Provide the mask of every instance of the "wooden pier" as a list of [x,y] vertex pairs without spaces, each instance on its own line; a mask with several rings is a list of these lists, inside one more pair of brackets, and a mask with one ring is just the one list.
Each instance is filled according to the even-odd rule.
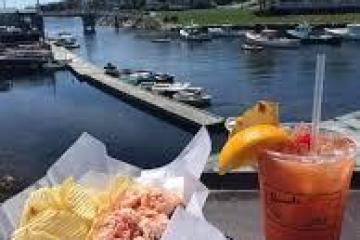
[[156,112],[158,114],[168,115],[174,119],[183,121],[185,123],[198,126],[217,127],[221,126],[224,121],[224,118],[200,109],[178,102],[166,97],[158,95],[121,81],[118,79],[105,74],[103,68],[95,65],[66,49],[52,45],[53,54],[56,60],[68,60],[67,66],[77,75],[83,78],[91,80],[119,95],[124,96],[145,106]]

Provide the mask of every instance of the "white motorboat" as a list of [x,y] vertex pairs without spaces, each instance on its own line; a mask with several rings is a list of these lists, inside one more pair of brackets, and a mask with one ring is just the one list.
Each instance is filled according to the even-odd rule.
[[191,84],[187,82],[184,83],[180,82],[176,82],[172,83],[156,83],[151,87],[151,91],[152,91],[156,93],[166,95],[170,95],[170,96],[177,92],[182,91],[190,87]]
[[260,51],[264,49],[264,47],[262,46],[254,45],[246,44],[242,44],[241,47],[242,50],[247,51]]
[[360,40],[360,24],[349,24],[344,28],[325,28],[325,31],[330,34],[337,36],[343,37],[344,39],[353,40]]
[[64,47],[68,49],[72,49],[79,48],[80,46],[77,42],[76,38],[70,33],[66,32],[60,32],[57,38],[55,38],[55,43],[53,43],[57,46],[61,46]]
[[65,42],[69,42],[76,41],[75,37],[70,33],[68,32],[61,32],[59,33],[58,33],[57,37],[54,38],[55,42],[55,45],[62,46]]
[[286,31],[286,32],[289,37],[289,38],[296,39],[300,39],[301,43],[306,44],[327,44],[336,45],[341,44],[342,40],[341,36],[336,36],[323,31],[316,30],[309,24],[305,22],[306,23],[300,24],[294,29],[290,29]]
[[208,29],[208,33],[211,37],[215,38],[230,37],[238,37],[242,35],[240,31],[236,30],[234,30],[232,25],[222,24],[224,25],[222,25],[218,27],[209,27]]
[[280,37],[278,36],[278,32],[275,30],[270,30],[266,29],[261,32],[262,33],[257,33],[250,31],[245,34],[247,42],[254,45],[266,47],[277,48],[296,48],[300,46],[300,40],[298,39],[291,39],[284,37]]
[[173,99],[177,101],[181,102],[198,107],[202,107],[209,106],[211,103],[211,99],[212,99],[211,95],[210,95],[206,93],[200,88],[199,89],[193,88],[189,88],[178,92],[173,95]]
[[170,43],[171,41],[171,39],[167,38],[159,38],[151,40],[153,43]]
[[195,24],[193,24],[189,26],[186,26],[178,31],[181,39],[189,41],[210,41],[211,39],[211,38],[207,30],[206,31],[202,29],[197,25]]
[[143,89],[151,91],[152,88],[156,82],[141,82],[138,86]]

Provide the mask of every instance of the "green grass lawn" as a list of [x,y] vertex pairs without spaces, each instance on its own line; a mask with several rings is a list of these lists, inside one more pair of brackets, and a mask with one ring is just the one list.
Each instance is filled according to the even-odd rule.
[[360,22],[360,13],[347,13],[323,15],[293,15],[271,16],[257,16],[253,13],[247,10],[237,9],[208,9],[204,10],[192,10],[176,12],[172,11],[159,12],[159,16],[162,20],[167,16],[168,18],[173,17],[178,17],[178,23],[185,25],[189,24],[193,21],[194,23],[202,25],[231,24],[242,25],[248,25],[265,23],[269,24],[274,23],[300,23],[306,20],[308,22],[313,24],[330,23],[341,23]]

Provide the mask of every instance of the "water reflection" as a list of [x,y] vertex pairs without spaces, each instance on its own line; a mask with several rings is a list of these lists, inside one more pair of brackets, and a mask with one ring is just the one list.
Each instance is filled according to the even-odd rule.
[[13,82],[10,80],[0,80],[0,92],[7,92],[11,90],[13,86]]
[[21,181],[18,186],[23,187],[42,176],[51,164],[85,131],[98,138],[106,144],[110,155],[145,168],[161,166],[170,161],[181,151],[190,139],[192,134],[137,109],[99,90],[85,82],[78,81],[72,74],[66,71],[60,71],[53,74],[36,73],[23,76],[16,76],[2,82],[12,86],[8,91],[0,93],[0,114],[1,118],[0,131],[0,175],[8,174]]
[[275,58],[271,56],[271,51],[268,50],[257,53],[254,53],[248,52],[244,54],[242,59],[244,60],[244,68],[249,70],[248,71],[249,75],[250,74],[256,78],[260,75],[261,76],[272,76],[274,72],[275,62]]

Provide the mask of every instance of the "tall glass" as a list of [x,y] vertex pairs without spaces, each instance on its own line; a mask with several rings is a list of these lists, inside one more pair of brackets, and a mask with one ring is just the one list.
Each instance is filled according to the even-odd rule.
[[[356,143],[347,136],[337,133],[324,136],[325,132],[321,132],[320,136],[330,143],[331,151],[324,155],[308,156],[285,153],[281,150],[275,151],[263,151],[259,158],[259,174],[260,192],[262,208],[262,219],[266,240],[339,240],[345,204],[354,166],[356,150]],[[331,146],[334,137],[341,142],[341,147],[338,148],[335,144]]]

